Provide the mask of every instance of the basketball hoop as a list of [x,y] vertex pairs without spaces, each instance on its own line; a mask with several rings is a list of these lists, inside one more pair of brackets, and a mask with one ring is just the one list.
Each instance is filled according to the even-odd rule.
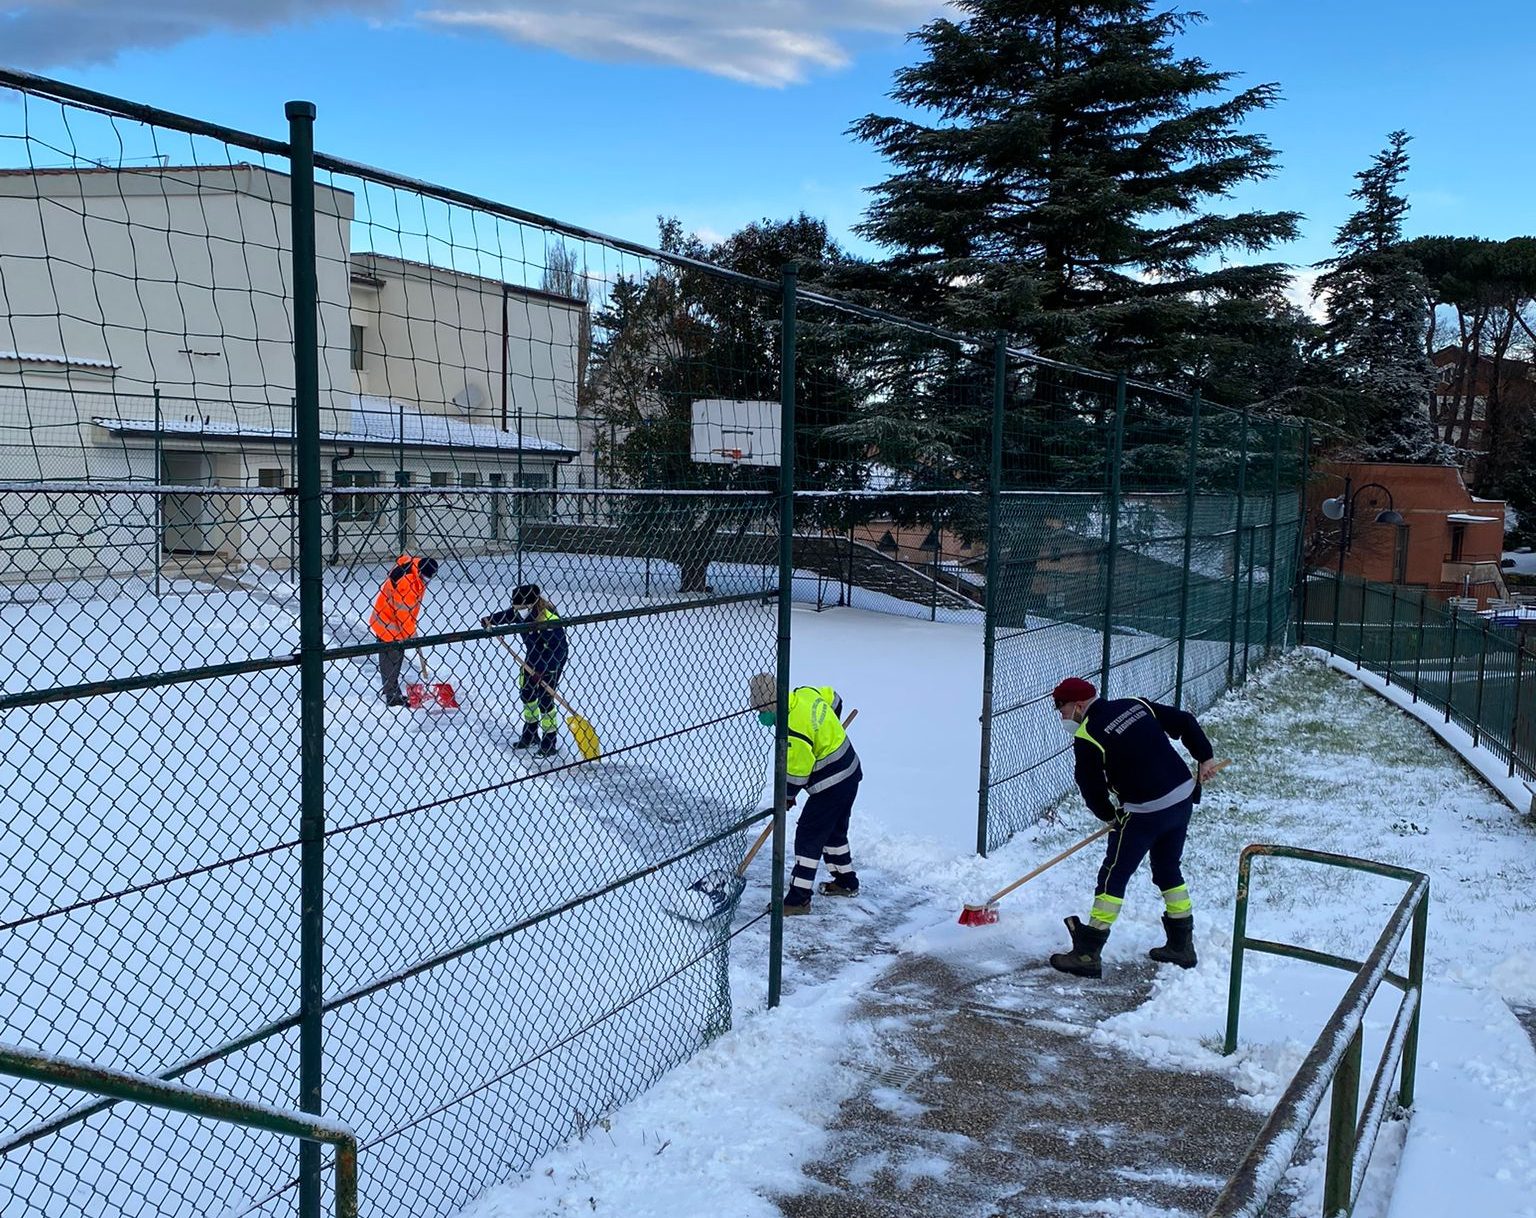
[[739,464],[744,454],[742,450],[738,448],[722,448],[712,450],[713,453],[722,457],[731,464]]

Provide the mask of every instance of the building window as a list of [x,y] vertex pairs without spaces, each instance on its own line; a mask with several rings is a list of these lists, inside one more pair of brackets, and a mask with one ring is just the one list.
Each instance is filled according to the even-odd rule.
[[1451,532],[1451,544],[1449,562],[1462,562],[1466,530],[1463,524],[1453,524]]
[[353,324],[351,328],[351,368],[356,371],[362,371],[365,366],[364,362],[365,342],[365,330],[364,326]]
[[493,472],[488,475],[489,486],[498,488],[504,486],[504,474],[497,472]]
[[258,469],[258,485],[263,488],[283,489],[286,485],[285,470],[281,467]]
[[433,487],[446,487],[450,485],[449,474],[443,471],[432,471],[430,474],[430,485]]
[[479,474],[476,472],[464,472],[460,474],[460,486],[464,488],[474,488],[479,486]]
[[[332,508],[336,522],[370,523],[378,519],[380,514],[381,496],[334,493]],[[337,490],[345,487],[366,488],[380,486],[380,475],[378,471],[358,471],[336,470],[333,487]]]

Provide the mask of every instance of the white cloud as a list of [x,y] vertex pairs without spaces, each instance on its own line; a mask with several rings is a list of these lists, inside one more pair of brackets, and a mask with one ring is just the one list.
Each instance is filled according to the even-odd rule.
[[37,68],[105,62],[130,49],[167,47],[215,31],[255,32],[335,13],[382,16],[399,10],[399,0],[21,0],[20,4],[0,0],[0,42],[7,64]]
[[21,5],[0,12],[0,39],[11,62],[39,66],[100,62],[128,49],[164,47],[217,30],[258,31],[334,13],[349,13],[381,20],[401,18],[436,27],[488,34],[516,43],[544,47],[586,60],[682,67],[757,86],[780,87],[801,82],[813,71],[839,69],[849,63],[848,36],[860,33],[901,34],[920,26],[943,7],[943,0],[479,0],[468,7],[420,8],[420,0],[22,0]]
[[1316,269],[1303,267],[1291,271],[1289,286],[1283,292],[1288,301],[1317,321],[1325,320],[1327,300],[1326,295],[1314,297],[1313,292],[1318,278],[1322,272]]

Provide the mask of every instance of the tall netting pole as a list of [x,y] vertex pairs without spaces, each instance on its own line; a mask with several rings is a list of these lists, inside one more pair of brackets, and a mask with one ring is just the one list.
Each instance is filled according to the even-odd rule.
[[[284,107],[290,125],[292,257],[299,508],[300,614],[300,834],[301,848],[299,1106],[303,1111],[322,1112],[323,1041],[324,743],[324,647],[319,392],[318,286],[316,257],[313,131],[316,109],[312,102],[292,101]],[[300,1218],[321,1218],[320,1146],[306,1141],[300,1149]]]
[[1003,441],[1006,394],[1007,357],[1006,336],[1000,331],[994,338],[993,392],[987,508],[984,608],[984,647],[978,804],[977,853],[986,857],[988,837],[988,804],[991,781],[991,735],[993,708],[993,675],[996,651],[996,614],[998,605],[1000,496],[1002,487]]
[[776,1007],[781,995],[783,931],[782,910],[786,848],[787,759],[790,641],[793,580],[795,413],[795,313],[798,265],[790,262],[782,271],[780,394],[779,540],[777,666],[777,713],[775,723],[773,870],[771,880],[772,906],[769,955],[768,1006]]

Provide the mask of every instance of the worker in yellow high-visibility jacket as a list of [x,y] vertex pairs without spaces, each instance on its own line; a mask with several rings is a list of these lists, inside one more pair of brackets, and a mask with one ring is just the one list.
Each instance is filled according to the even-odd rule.
[[[847,831],[862,775],[861,763],[840,720],[842,700],[831,687],[800,686],[790,690],[786,772],[789,807],[803,790],[808,797],[796,825],[794,844],[795,857],[790,886],[783,902],[786,915],[804,914],[809,911],[819,863],[824,858],[832,878],[818,888],[822,895],[852,897],[859,892],[859,880],[852,863]],[[771,674],[758,674],[749,679],[749,699],[765,727],[776,724],[776,680]]]

